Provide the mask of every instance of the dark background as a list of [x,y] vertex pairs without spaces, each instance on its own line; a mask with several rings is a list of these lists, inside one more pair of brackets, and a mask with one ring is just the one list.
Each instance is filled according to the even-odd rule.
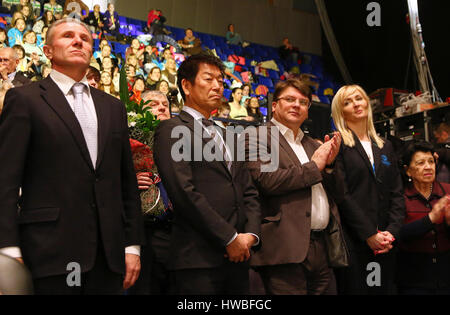
[[[381,88],[393,87],[399,89],[405,89],[411,92],[418,90],[417,75],[413,59],[409,60],[411,51],[411,38],[410,27],[406,21],[408,6],[406,0],[377,0],[381,7],[381,27],[368,27],[366,20],[370,12],[366,10],[368,3],[373,1],[353,0],[338,1],[334,0],[327,0],[326,4],[329,17],[342,53],[354,83],[360,84],[369,93]],[[450,96],[449,73],[450,67],[448,47],[450,40],[448,34],[450,27],[450,1],[438,0],[419,0],[419,16],[422,26],[426,52],[435,84],[440,95],[443,100]],[[324,33],[322,37],[325,68],[334,75],[340,83],[344,83],[329,46]]]

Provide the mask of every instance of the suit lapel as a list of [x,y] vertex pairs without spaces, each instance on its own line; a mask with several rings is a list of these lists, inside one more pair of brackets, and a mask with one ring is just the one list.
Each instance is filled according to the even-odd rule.
[[379,169],[381,161],[381,149],[377,146],[376,141],[375,143],[372,139],[372,149],[374,158],[374,162],[375,174],[373,175],[377,175],[376,174]]
[[[202,125],[198,122],[195,121],[193,117],[189,114],[183,111],[179,114],[180,118],[192,132],[193,135],[192,140],[194,145],[196,143],[195,137],[199,137],[202,141],[203,144],[202,149],[202,155],[203,153],[204,144],[205,146],[210,140],[211,142],[211,138],[209,138],[203,137],[203,129]],[[224,167],[228,175],[231,177],[232,175],[229,169],[228,169],[226,161],[220,161],[219,163]],[[195,128],[194,124],[198,123],[200,127],[196,128]],[[223,134],[223,138],[225,142],[225,137]],[[194,149],[198,149],[195,146],[194,147]]]
[[[369,159],[367,154],[358,138],[355,134],[353,134],[355,142],[355,147],[358,153],[359,153],[363,160],[365,165],[369,168],[371,174],[375,176],[374,170],[372,165]],[[375,156],[375,152],[373,151],[374,156]]]
[[104,155],[105,148],[108,134],[110,129],[110,115],[111,111],[107,108],[111,105],[104,101],[104,95],[100,93],[94,88],[90,88],[91,94],[95,107],[97,115],[98,127],[98,152],[96,165],[96,169],[98,168],[101,162]]
[[43,98],[47,103],[56,113],[64,123],[71,133],[82,154],[83,158],[91,169],[94,170],[94,169],[89,153],[86,142],[79,123],[73,111],[67,101],[64,95],[57,85],[49,77],[41,81],[40,85],[42,89],[41,94]]
[[[301,162],[299,160],[297,156],[285,138],[281,133],[277,127],[277,129],[280,146],[285,152],[291,161],[299,166],[301,166]],[[270,121],[267,125],[269,128],[269,132],[271,132],[272,126],[277,126],[271,122]],[[271,134],[271,141],[275,141],[277,140],[273,134]],[[270,147],[272,145],[268,144],[269,148]]]

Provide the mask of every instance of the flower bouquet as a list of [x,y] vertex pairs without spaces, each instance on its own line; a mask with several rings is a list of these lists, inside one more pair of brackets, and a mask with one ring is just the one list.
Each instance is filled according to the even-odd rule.
[[145,101],[141,100],[139,104],[130,99],[124,67],[123,66],[120,75],[120,99],[126,104],[131,149],[134,166],[136,173],[140,173],[144,172],[148,173],[152,183],[148,189],[140,193],[142,211],[144,215],[157,217],[165,213],[165,207],[157,184],[161,182],[153,156],[153,146],[154,132],[160,121],[153,115],[150,108],[146,105],[152,101]]

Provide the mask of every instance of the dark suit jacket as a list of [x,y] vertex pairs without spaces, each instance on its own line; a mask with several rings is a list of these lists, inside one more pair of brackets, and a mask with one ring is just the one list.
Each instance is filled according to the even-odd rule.
[[336,161],[336,166],[343,176],[343,183],[344,193],[343,197],[339,202],[339,210],[349,249],[356,251],[366,251],[370,249],[365,240],[379,231],[389,231],[396,239],[403,223],[405,212],[403,192],[403,187],[392,145],[387,139],[382,149],[378,148],[375,142],[371,142],[375,163],[375,173],[364,149],[358,138],[354,134],[355,144],[353,148],[342,143],[341,149]]
[[[258,127],[258,141],[246,140],[246,155],[247,165],[260,194],[262,209],[262,218],[261,235],[262,245],[260,250],[254,254],[250,262],[252,266],[261,266],[300,263],[304,261],[308,252],[310,242],[311,222],[311,186],[322,183],[327,193],[330,209],[330,215],[340,224],[338,212],[331,193],[336,190],[336,175],[319,171],[316,164],[312,162],[301,164],[288,142],[273,123],[266,124],[269,129],[266,137],[261,136],[261,129],[267,126]],[[260,149],[258,160],[254,154],[257,150],[255,145],[267,148],[267,154],[274,156],[278,153],[279,159],[279,164],[273,172],[261,172],[261,165],[268,164],[261,161],[268,161],[267,156]],[[319,145],[316,141],[305,135],[302,140],[302,144],[310,160]],[[276,134],[272,133],[271,127],[275,128]],[[279,144],[275,141],[278,134]]]
[[[140,208],[140,201],[129,142],[125,107],[119,100],[91,87],[92,97],[97,111],[98,127],[98,160],[94,170],[85,141],[77,119],[62,93],[50,77],[39,82],[22,87],[11,89],[6,93],[4,110],[0,118],[0,231],[0,247],[20,246],[25,263],[31,270],[34,278],[65,274],[68,262],[80,263],[82,273],[93,268],[100,240],[103,246],[109,267],[113,272],[124,273],[124,247],[131,245],[140,245],[143,234],[143,227]],[[22,186],[22,196],[18,201],[18,188]]]
[[[250,177],[242,162],[233,162],[230,173],[224,161],[206,161],[203,157],[194,161],[194,152],[196,148],[202,150],[207,140],[202,140],[200,135],[194,133],[194,124],[198,124],[198,129],[201,133],[202,128],[198,122],[194,122],[194,118],[186,112],[181,112],[179,116],[166,121],[162,121],[155,133],[155,161],[174,208],[174,216],[169,257],[169,267],[174,270],[193,268],[211,268],[221,266],[224,262],[224,254],[226,254],[226,246],[235,233],[252,233],[260,236],[260,209],[257,190],[254,186]],[[188,161],[175,162],[171,155],[175,143],[184,143]],[[170,136],[175,127],[182,128],[185,132],[184,138],[179,135]]]
[[17,72],[13,81],[12,80],[12,85],[13,83],[14,87],[18,87],[31,83],[32,81],[20,72]]

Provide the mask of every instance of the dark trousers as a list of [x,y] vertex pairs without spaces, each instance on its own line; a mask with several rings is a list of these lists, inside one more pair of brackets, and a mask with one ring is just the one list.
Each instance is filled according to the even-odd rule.
[[[70,287],[67,282],[68,278],[68,275],[64,275],[52,276],[33,280],[34,289],[35,295],[119,295],[123,293],[123,284],[124,276],[110,271],[106,259],[104,252],[103,247],[99,246],[94,266],[89,272],[81,273],[80,280],[80,286],[74,286]],[[73,279],[70,275],[68,279]]]
[[214,268],[177,270],[172,273],[172,282],[174,286],[174,294],[179,295],[249,295],[249,269],[247,263],[233,263],[228,260],[224,260],[224,263],[219,267]]
[[258,267],[257,270],[260,274],[267,294],[272,295],[319,295],[326,294],[332,279],[332,272],[328,265],[325,244],[323,235],[312,235],[307,256],[303,263],[295,264],[287,264],[270,266]]
[[141,248],[141,270],[140,275],[134,286],[127,290],[128,294],[137,295],[166,295],[170,293],[170,272],[167,268],[170,242],[170,227],[168,224],[165,226],[146,226],[146,246]]
[[[349,256],[350,260],[350,266],[346,268],[342,268],[335,270],[338,287],[338,295],[392,295],[397,293],[397,291],[394,283],[395,275],[395,267],[396,251],[395,249],[386,254],[374,255],[369,250],[365,252],[350,252]],[[370,263],[377,263],[379,266],[381,282],[379,286],[367,281],[375,279],[373,276],[376,269],[371,267]]]

